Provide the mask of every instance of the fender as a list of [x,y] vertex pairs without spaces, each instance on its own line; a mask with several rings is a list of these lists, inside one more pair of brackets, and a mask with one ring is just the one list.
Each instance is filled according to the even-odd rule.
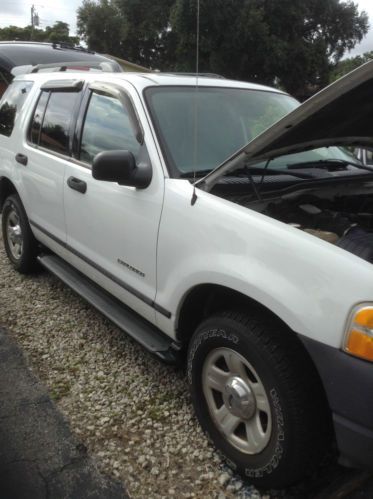
[[[194,188],[188,181],[167,179],[164,206],[158,244],[158,276],[157,303],[172,312],[171,324],[159,317],[159,327],[174,335],[179,312],[188,293],[196,286],[207,283],[221,285],[241,293],[265,306],[275,314],[294,331],[335,347],[340,347],[347,317],[353,305],[367,300],[373,296],[373,268],[369,263],[339,248],[276,220],[197,189],[197,201],[193,207],[190,203]],[[183,237],[178,237],[178,231],[183,231]]]

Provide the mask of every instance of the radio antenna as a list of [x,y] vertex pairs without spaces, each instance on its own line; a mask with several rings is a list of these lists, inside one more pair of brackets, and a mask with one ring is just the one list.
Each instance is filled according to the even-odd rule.
[[196,181],[196,166],[197,162],[198,140],[198,101],[199,79],[199,48],[200,26],[200,0],[196,0],[197,5],[196,22],[196,81],[194,101],[194,133],[193,156],[193,193],[191,201],[191,204],[194,205],[197,199],[196,189],[195,185]]

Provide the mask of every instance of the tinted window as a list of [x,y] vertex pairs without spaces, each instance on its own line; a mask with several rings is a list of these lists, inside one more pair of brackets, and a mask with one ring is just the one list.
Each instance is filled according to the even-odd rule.
[[136,156],[139,151],[140,145],[135,138],[135,134],[131,125],[128,113],[122,103],[116,98],[111,96],[92,93],[85,119],[81,142],[80,159],[88,163],[92,163],[94,156],[101,151],[122,149],[131,151]]
[[296,100],[287,95],[275,92],[235,88],[213,87],[199,87],[198,93],[194,87],[152,87],[146,90],[146,96],[157,129],[162,141],[169,164],[177,168],[179,172],[187,174],[194,171],[213,169],[246,144],[272,124],[299,105]]
[[369,166],[373,165],[373,150],[367,149],[366,154],[366,162]]
[[0,99],[8,87],[12,80],[12,75],[7,71],[3,68],[0,67]]
[[71,92],[51,92],[45,113],[40,134],[39,145],[46,148],[63,154],[67,154],[69,150],[69,133],[70,125],[76,103],[79,93]]
[[33,44],[12,43],[6,44],[2,43],[0,47],[0,54],[10,62],[12,66],[16,66],[44,64],[67,62],[76,62],[85,61],[93,63],[108,62],[114,65],[118,71],[122,71],[118,63],[101,55],[76,50],[53,48],[52,44],[41,44],[31,43]]
[[12,132],[17,116],[20,111],[28,93],[32,85],[32,82],[17,81],[10,85],[4,94],[0,102],[0,133],[6,136],[10,136]]
[[35,144],[39,144],[39,140],[41,125],[43,118],[45,109],[49,96],[49,92],[42,92],[40,96],[34,113],[33,120],[31,126],[30,138],[31,142]]

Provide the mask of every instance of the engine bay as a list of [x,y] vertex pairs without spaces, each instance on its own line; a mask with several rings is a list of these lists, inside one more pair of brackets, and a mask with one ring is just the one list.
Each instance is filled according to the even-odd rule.
[[241,195],[224,193],[223,197],[232,201],[285,223],[338,246],[360,257],[373,264],[373,182],[358,183],[347,182],[343,185],[331,185],[308,189],[303,188],[295,189],[289,192],[274,194],[263,199],[257,199],[251,195]]

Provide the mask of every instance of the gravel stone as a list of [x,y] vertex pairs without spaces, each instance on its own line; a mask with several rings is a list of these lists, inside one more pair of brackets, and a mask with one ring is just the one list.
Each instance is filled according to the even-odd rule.
[[230,475],[226,472],[225,472],[221,474],[218,479],[219,482],[222,486],[226,484],[230,479]]
[[241,489],[243,485],[242,481],[238,480],[235,480],[233,484],[235,491],[237,491]]
[[180,369],[166,365],[154,358],[63,284],[53,276],[44,271],[32,276],[23,276],[14,271],[6,258],[0,234],[0,323],[9,330],[22,348],[32,370],[48,388],[51,396],[69,421],[72,429],[87,449],[101,471],[123,481],[131,498],[194,497],[208,499],[220,499],[261,497],[255,489],[248,487],[248,496],[243,490],[227,488],[229,484],[236,487],[238,477],[231,477],[221,459],[203,433],[194,415],[184,374]]

